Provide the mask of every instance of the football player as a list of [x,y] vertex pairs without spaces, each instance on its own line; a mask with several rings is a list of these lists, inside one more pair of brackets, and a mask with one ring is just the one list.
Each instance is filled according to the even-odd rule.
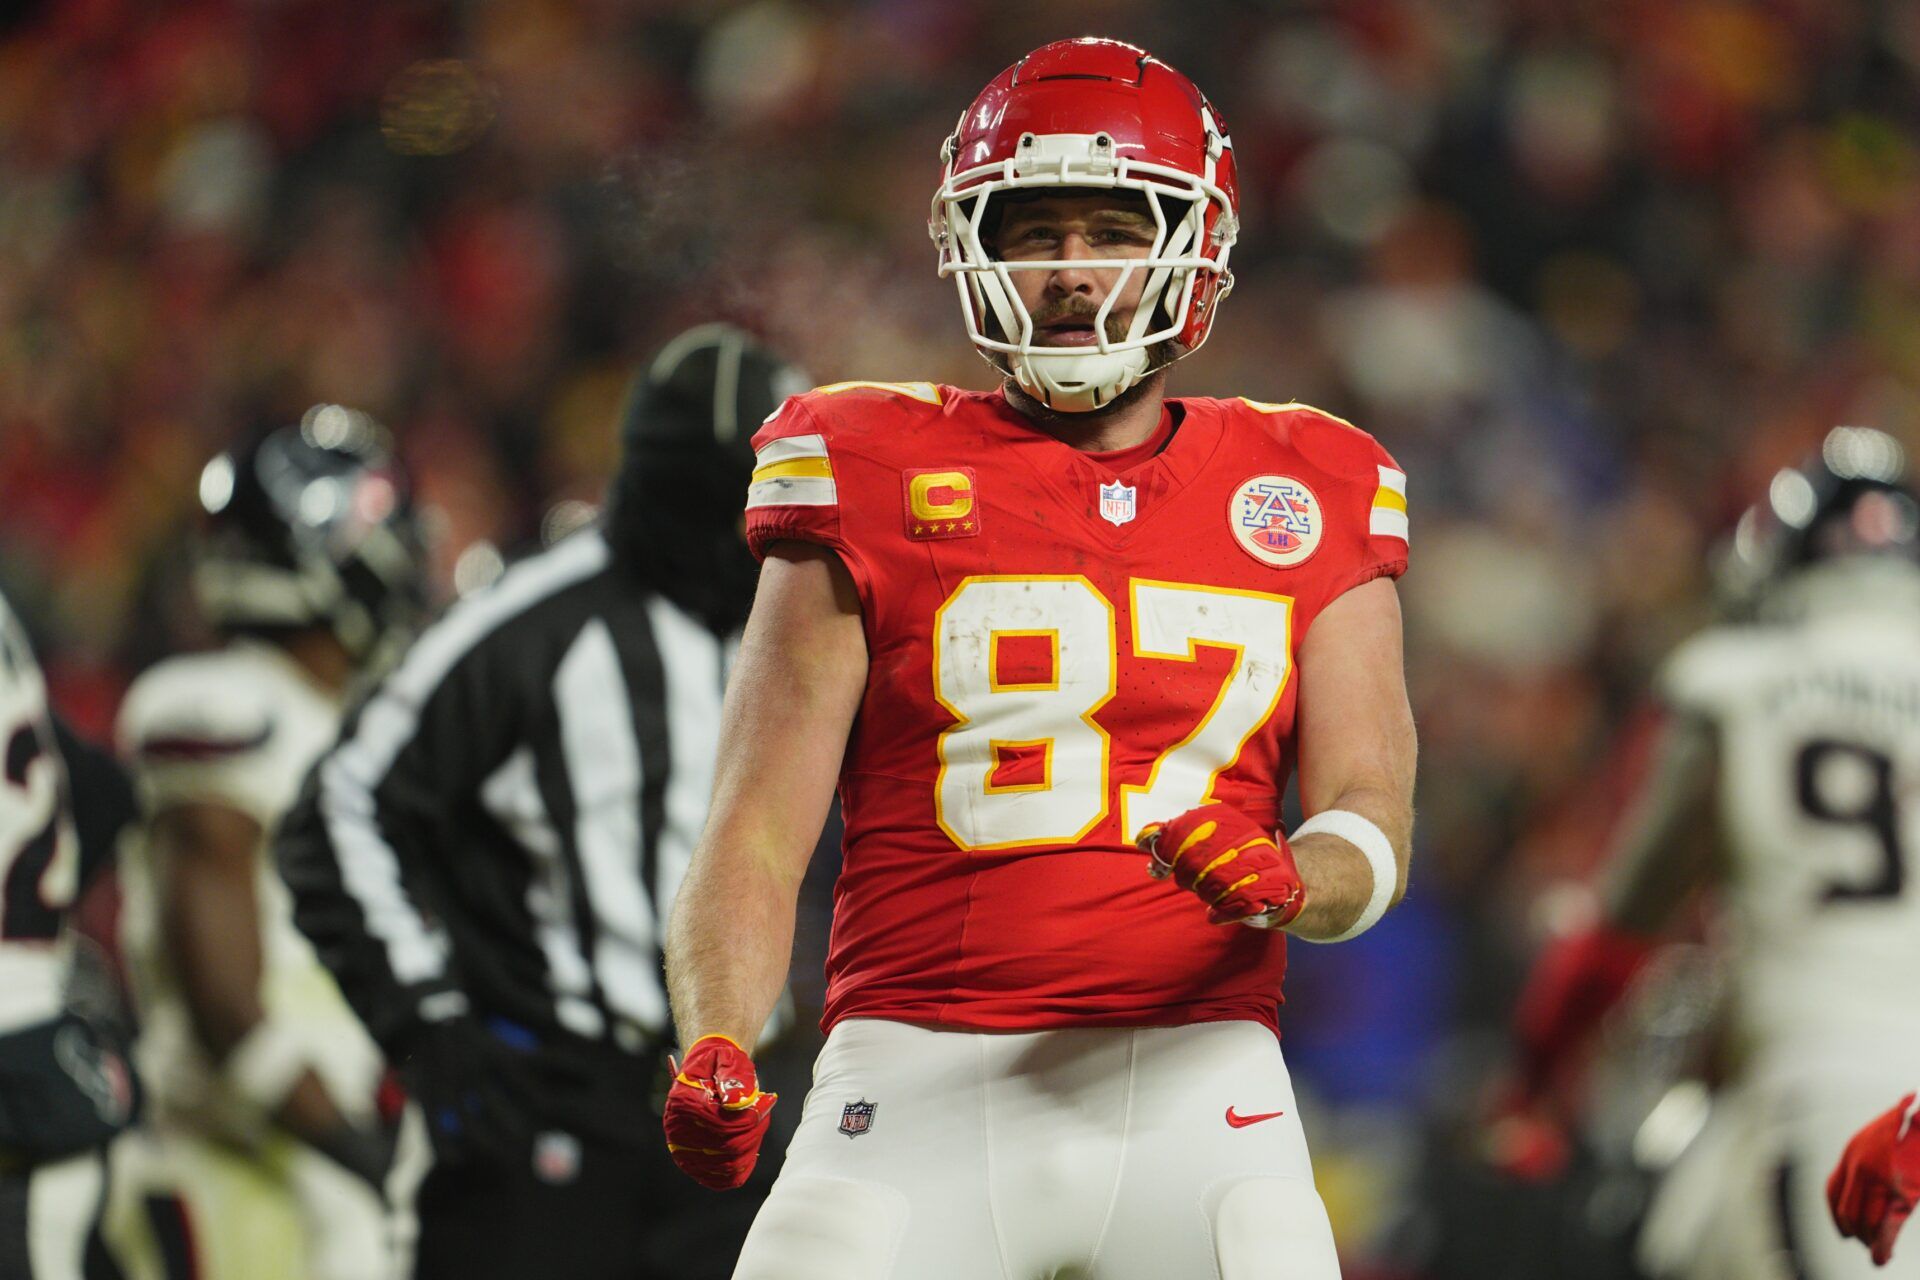
[[[922,383],[843,383],[793,398],[760,430],[746,520],[764,569],[725,710],[714,806],[668,929],[668,979],[683,1052],[664,1120],[669,1147],[688,1174],[716,1188],[747,1177],[773,1102],[747,1053],[784,981],[802,873],[837,779],[847,828],[828,970],[825,1046],[790,1154],[741,1254],[735,1277],[940,1280],[979,1277],[1336,1277],[1338,1265],[1275,1031],[1288,936],[1334,942],[1368,930],[1404,889],[1415,740],[1403,682],[1396,578],[1406,566],[1405,476],[1370,435],[1302,405],[1165,396],[1168,365],[1202,344],[1230,282],[1226,263],[1238,232],[1233,150],[1223,120],[1191,81],[1140,48],[1088,38],[1036,49],[987,85],[945,144],[931,227],[974,344],[1006,379],[990,394]],[[1298,762],[1306,823],[1281,833],[1280,799]]]
[[120,710],[119,740],[140,789],[145,827],[126,860],[123,940],[143,1027],[137,1059],[154,1095],[149,1122],[120,1143],[112,1231],[129,1275],[244,1280],[378,1280],[396,1274],[396,1239],[382,1192],[394,1151],[393,1106],[381,1108],[382,1057],[290,921],[288,896],[267,854],[269,836],[314,759],[333,741],[349,684],[425,611],[424,556],[407,485],[380,427],[363,414],[332,404],[211,460],[199,479],[207,529],[193,574],[201,608],[228,639],[218,651],[167,658],[137,679]]
[[[1759,1280],[1873,1275],[1867,1259],[1828,1228],[1822,1180],[1860,1124],[1920,1073],[1920,1040],[1903,984],[1920,963],[1920,895],[1913,890],[1913,799],[1920,780],[1920,511],[1897,442],[1875,430],[1837,427],[1804,467],[1782,470],[1740,524],[1729,563],[1742,581],[1741,621],[1715,626],[1687,640],[1664,663],[1655,690],[1670,715],[1650,778],[1610,863],[1600,920],[1544,952],[1521,1003],[1521,1117],[1549,1095],[1571,1054],[1633,980],[1656,940],[1695,888],[1711,886],[1728,925],[1733,1075],[1704,1131],[1665,1179],[1642,1239],[1642,1255],[1655,1274],[1699,1280]],[[1893,1273],[1920,1277],[1920,1258],[1907,1258]]]
[[[107,1140],[131,1119],[136,1101],[133,1075],[117,1045],[75,997],[81,952],[67,917],[92,866],[103,865],[75,813],[76,798],[46,697],[45,682],[15,616],[0,598],[0,744],[5,763],[0,782],[0,1280],[80,1280],[102,1202]],[[91,807],[90,820],[108,818],[101,834],[110,841],[124,783],[109,771],[103,792],[77,798]]]

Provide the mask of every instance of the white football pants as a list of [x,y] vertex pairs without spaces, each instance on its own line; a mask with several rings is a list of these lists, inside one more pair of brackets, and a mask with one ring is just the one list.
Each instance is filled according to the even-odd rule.
[[813,1087],[781,1173],[743,1248],[734,1280],[1336,1280],[1340,1273],[1329,1223],[1317,1193],[1286,1067],[1273,1034],[1254,1022],[1228,1022],[1153,1029],[1076,1029],[1023,1033],[939,1031],[879,1020],[853,1019],[836,1026],[816,1062]]
[[87,1241],[101,1206],[105,1161],[102,1151],[90,1151],[0,1176],[0,1277],[11,1280],[81,1280]]

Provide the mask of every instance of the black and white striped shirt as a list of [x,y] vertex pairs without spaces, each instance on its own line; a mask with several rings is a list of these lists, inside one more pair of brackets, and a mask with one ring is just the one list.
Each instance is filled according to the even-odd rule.
[[296,898],[296,918],[375,1037],[389,1046],[417,1022],[468,1007],[493,1024],[512,1024],[544,1046],[608,1047],[651,1056],[669,1035],[660,946],[666,910],[684,875],[710,798],[728,646],[710,630],[624,573],[598,530],[588,529],[515,566],[490,586],[462,600],[424,634],[349,720],[337,745],[322,758],[278,832],[278,859]]

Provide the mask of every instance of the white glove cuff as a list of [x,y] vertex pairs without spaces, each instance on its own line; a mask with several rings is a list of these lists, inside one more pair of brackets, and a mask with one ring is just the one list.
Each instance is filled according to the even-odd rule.
[[303,1038],[284,1021],[269,1018],[259,1021],[229,1054],[224,1065],[224,1077],[242,1097],[265,1113],[271,1114],[278,1109],[307,1068],[309,1055]]
[[1391,844],[1384,832],[1372,821],[1352,811],[1329,809],[1315,815],[1287,834],[1290,841],[1317,834],[1333,835],[1350,843],[1365,857],[1372,873],[1372,891],[1368,902],[1352,925],[1338,936],[1322,939],[1302,939],[1327,943],[1344,942],[1360,935],[1375,925],[1386,912],[1397,883],[1398,868]]

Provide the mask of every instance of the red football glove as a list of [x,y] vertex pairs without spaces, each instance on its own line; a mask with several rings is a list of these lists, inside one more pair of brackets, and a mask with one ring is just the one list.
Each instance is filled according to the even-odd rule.
[[1227,804],[1210,804],[1192,809],[1168,822],[1149,824],[1136,839],[1136,844],[1150,854],[1149,871],[1156,879],[1171,877],[1180,888],[1191,890],[1209,905],[1209,923],[1241,922],[1275,929],[1290,923],[1305,905],[1305,889],[1286,842]]
[[755,1069],[748,1053],[726,1036],[706,1035],[695,1042],[674,1070],[674,1078],[664,1106],[663,1121],[668,1149],[675,1163],[698,1183],[715,1190],[733,1189],[745,1183],[755,1166],[777,1094],[760,1092]]
[[1850,1140],[1827,1184],[1828,1203],[1835,1224],[1842,1235],[1856,1237],[1868,1245],[1875,1265],[1885,1265],[1891,1256],[1895,1240],[1920,1195],[1920,1116],[1916,1116],[1915,1095],[1910,1093],[1896,1105],[1865,1126]]

